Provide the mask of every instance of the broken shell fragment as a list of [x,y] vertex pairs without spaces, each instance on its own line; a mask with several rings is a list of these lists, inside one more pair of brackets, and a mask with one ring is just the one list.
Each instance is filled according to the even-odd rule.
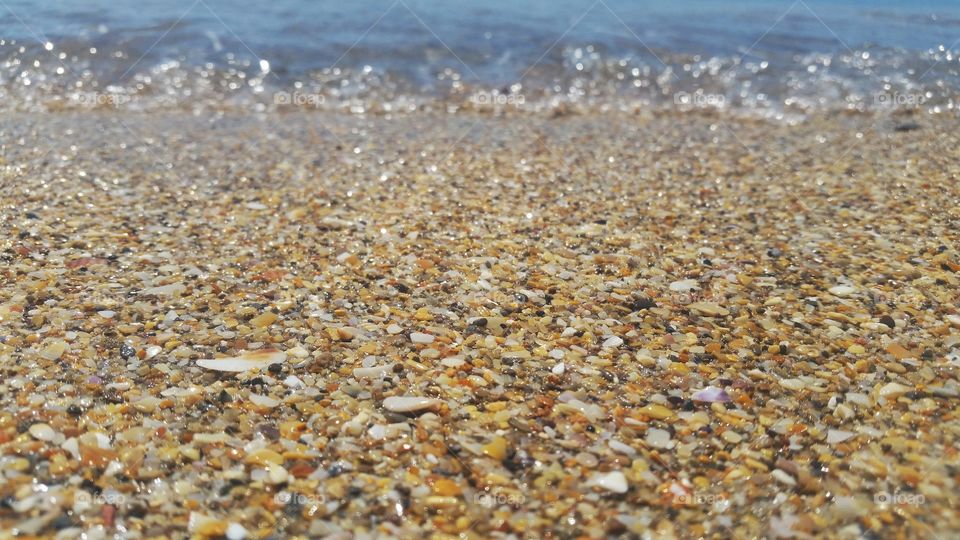
[[238,356],[221,358],[198,360],[197,365],[204,368],[218,371],[231,372],[242,372],[265,368],[272,364],[276,364],[284,362],[286,358],[286,353],[273,349],[264,349],[266,350],[248,351]]

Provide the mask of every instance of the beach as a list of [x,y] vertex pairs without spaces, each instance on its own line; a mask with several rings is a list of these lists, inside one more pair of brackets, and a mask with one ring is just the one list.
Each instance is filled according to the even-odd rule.
[[685,112],[561,108],[549,114],[496,106],[472,111],[356,115],[303,109],[262,113],[110,110],[8,113],[2,122],[0,276],[0,525],[9,533],[30,537],[425,538],[948,538],[957,531],[960,334],[960,194],[957,132],[953,116],[886,112],[814,114],[796,124],[702,108]]

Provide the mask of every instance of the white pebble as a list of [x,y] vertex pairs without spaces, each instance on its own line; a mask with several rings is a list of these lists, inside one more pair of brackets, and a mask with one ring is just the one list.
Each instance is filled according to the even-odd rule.
[[227,528],[225,532],[225,537],[229,540],[244,540],[248,534],[248,531],[241,525],[237,523],[230,523]]
[[625,475],[619,471],[612,471],[607,473],[594,473],[589,480],[588,485],[600,487],[609,491],[617,493],[626,493],[629,488]]
[[852,438],[857,434],[849,431],[829,429],[827,435],[826,442],[829,444],[835,444],[843,442]]
[[647,433],[646,440],[647,444],[656,448],[668,448],[671,443],[671,437],[668,431],[656,428],[650,428]]
[[434,336],[429,334],[418,332],[413,332],[410,334],[410,338],[413,343],[424,344],[429,344],[433,342],[435,338]]
[[672,282],[669,286],[669,290],[676,292],[687,292],[691,290],[699,289],[697,281],[692,279],[681,280]]
[[558,375],[562,375],[565,371],[565,365],[563,362],[559,362],[551,370],[553,374]]
[[35,438],[42,441],[51,441],[56,437],[57,433],[52,427],[44,423],[37,423],[30,426],[29,433]]
[[603,348],[615,348],[621,346],[624,340],[617,336],[611,336],[603,342]]
[[837,285],[829,289],[829,292],[835,296],[843,297],[855,293],[856,289],[852,287],[844,285]]
[[403,331],[402,327],[396,324],[390,324],[386,329],[387,333],[393,335],[399,334]]

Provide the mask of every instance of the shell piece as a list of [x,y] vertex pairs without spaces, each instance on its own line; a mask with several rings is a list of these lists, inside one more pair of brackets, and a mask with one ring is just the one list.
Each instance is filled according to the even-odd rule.
[[238,356],[232,357],[198,360],[197,365],[204,368],[218,371],[231,372],[241,372],[264,368],[272,364],[276,364],[284,362],[286,358],[286,353],[275,349],[263,349],[265,350],[249,351],[245,352]]

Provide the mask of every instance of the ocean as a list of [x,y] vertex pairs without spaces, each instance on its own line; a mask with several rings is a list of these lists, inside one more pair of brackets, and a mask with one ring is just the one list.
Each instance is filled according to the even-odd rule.
[[0,6],[0,100],[4,109],[24,110],[105,107],[133,109],[227,107],[270,108],[288,106],[343,109],[358,112],[472,105],[532,109],[561,106],[712,107],[777,115],[793,112],[917,107],[933,113],[955,111],[960,80],[960,6],[950,1],[783,0],[638,2],[623,0],[438,2],[419,0],[324,2],[277,0],[267,2],[209,0],[125,1],[4,0]]

